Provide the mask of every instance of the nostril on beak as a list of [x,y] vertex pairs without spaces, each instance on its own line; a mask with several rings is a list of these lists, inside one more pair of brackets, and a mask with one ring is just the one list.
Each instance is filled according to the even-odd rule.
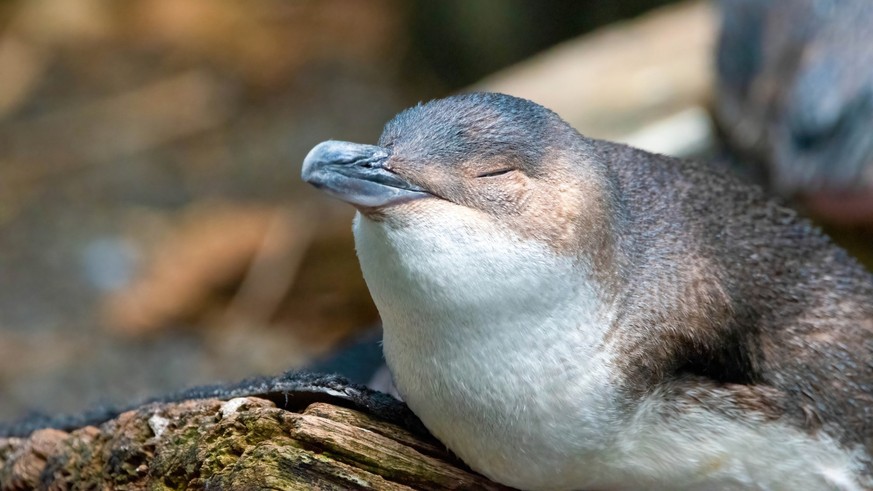
[[841,112],[830,115],[815,112],[810,108],[804,108],[792,118],[789,124],[789,129],[792,143],[795,148],[802,151],[808,151],[825,145],[837,136],[845,118],[846,112]]
[[788,125],[793,146],[797,149],[803,151],[815,150],[838,140],[866,121],[873,110],[873,93],[869,91],[863,91],[849,98],[841,97],[836,94],[830,94],[826,97],[815,99],[802,99],[796,102],[789,116]]

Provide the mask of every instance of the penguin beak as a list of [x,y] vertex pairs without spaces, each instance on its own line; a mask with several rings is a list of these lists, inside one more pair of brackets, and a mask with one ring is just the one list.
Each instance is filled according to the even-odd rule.
[[338,141],[325,141],[314,147],[303,160],[302,179],[307,182],[333,196],[360,208],[379,208],[431,196],[426,190],[407,181],[390,170],[385,165],[389,156],[383,147]]

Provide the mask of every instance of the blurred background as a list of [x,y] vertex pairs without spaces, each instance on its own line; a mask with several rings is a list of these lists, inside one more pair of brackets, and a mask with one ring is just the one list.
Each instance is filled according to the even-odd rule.
[[653,0],[455,0],[438,2],[387,0],[0,0],[0,420],[16,419],[31,413],[75,412],[99,403],[124,403],[192,385],[274,373],[316,362],[379,325],[359,270],[349,229],[353,210],[306,187],[298,177],[303,158],[312,146],[328,138],[373,143],[387,120],[410,104],[469,89],[501,91],[527,97],[554,109],[584,133],[680,156],[717,156],[718,134],[709,118],[718,19],[710,2]]
[[415,102],[449,94],[562,41],[663,4],[665,0],[507,1],[293,0],[21,0],[0,2],[0,419],[14,419],[33,411],[47,413],[78,411],[97,403],[122,403],[190,385],[280,372],[314,360],[378,323],[355,258],[350,233],[351,208],[324,199],[299,180],[300,162],[311,147],[328,138],[372,142],[393,114]]

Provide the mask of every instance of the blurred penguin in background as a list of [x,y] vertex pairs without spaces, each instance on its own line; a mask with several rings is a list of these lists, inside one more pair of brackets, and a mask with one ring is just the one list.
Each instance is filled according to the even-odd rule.
[[871,266],[873,258],[873,2],[868,0],[718,0],[723,20],[717,51],[717,87],[714,111],[718,126],[730,150],[742,158],[758,165],[742,171],[777,193],[790,199],[825,226]]

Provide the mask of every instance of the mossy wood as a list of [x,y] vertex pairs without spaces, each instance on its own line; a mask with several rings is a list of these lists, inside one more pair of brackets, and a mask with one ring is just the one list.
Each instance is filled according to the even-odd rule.
[[174,403],[153,403],[125,413],[98,426],[88,426],[68,432],[42,428],[26,438],[0,438],[0,490],[44,489],[307,489],[366,489],[389,490],[414,489],[452,490],[469,489],[506,489],[468,471],[435,440],[418,436],[393,424],[355,410],[321,402],[311,403],[301,413],[278,408],[272,401],[255,397],[242,397],[225,401],[217,399],[190,400]]

